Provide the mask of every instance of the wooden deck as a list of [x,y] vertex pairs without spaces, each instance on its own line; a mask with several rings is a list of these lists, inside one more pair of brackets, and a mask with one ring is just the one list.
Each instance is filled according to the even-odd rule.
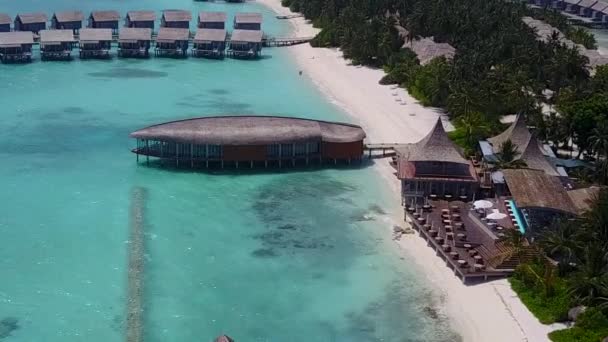
[[279,47],[290,46],[294,45],[303,44],[311,41],[315,37],[299,37],[283,38],[265,37],[262,41],[263,47]]
[[276,18],[277,19],[283,20],[296,18],[303,17],[303,15],[301,14],[291,14],[289,15],[277,15]]
[[443,259],[447,265],[465,284],[470,281],[486,281],[490,279],[505,277],[512,273],[513,269],[495,268],[491,260],[496,251],[496,239],[474,220],[474,214],[470,212],[470,208],[465,202],[440,200],[431,202],[426,210],[419,209],[415,211],[411,208],[406,208],[406,220],[409,221],[422,238],[426,240],[428,245],[435,250],[437,255]]
[[128,258],[128,283],[127,306],[126,331],[126,342],[143,342],[143,293],[144,265],[145,261],[144,256],[145,252],[144,247],[144,217],[146,194],[146,189],[138,187],[133,189],[131,197],[130,220],[130,232]]

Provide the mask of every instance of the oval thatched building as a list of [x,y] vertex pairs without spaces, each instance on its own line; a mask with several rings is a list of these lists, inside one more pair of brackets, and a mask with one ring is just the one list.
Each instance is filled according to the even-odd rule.
[[240,163],[252,168],[257,162],[266,166],[272,165],[281,166],[286,162],[294,165],[298,162],[302,163],[331,161],[333,163],[340,161],[349,162],[360,159],[363,153],[365,133],[361,127],[349,124],[297,118],[269,116],[218,116],[180,120],[151,126],[131,133],[131,137],[137,139],[137,147],[132,151],[139,156],[154,157],[173,161],[178,165],[185,163],[187,165],[209,167],[210,163],[223,166],[227,163],[238,167]]

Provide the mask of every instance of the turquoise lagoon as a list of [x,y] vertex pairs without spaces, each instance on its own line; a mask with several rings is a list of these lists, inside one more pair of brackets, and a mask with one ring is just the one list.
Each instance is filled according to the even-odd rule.
[[[398,210],[387,195],[387,190],[369,167],[340,170],[304,170],[276,173],[203,173],[170,170],[137,165],[128,133],[149,124],[193,116],[220,114],[276,114],[335,120],[349,120],[298,73],[284,49],[266,49],[262,61],[171,59],[51,62],[0,66],[0,321],[9,317],[18,324],[0,324],[0,342],[103,342],[124,340],[130,190],[137,185],[147,189],[146,214],[145,341],[207,341],[224,332],[241,341],[456,341],[444,318],[435,314],[434,306],[439,304],[410,261],[403,260],[390,240],[388,212]],[[34,1],[0,0],[0,11],[11,13],[68,9],[118,9],[123,13],[130,9],[186,8],[191,10],[260,11],[265,15],[264,29],[271,34],[287,34],[288,24],[274,19],[271,12],[253,3],[234,5],[179,1]]]

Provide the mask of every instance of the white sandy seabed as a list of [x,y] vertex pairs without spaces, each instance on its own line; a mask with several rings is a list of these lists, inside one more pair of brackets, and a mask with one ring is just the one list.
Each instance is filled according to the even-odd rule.
[[[429,131],[441,113],[438,109],[422,106],[404,90],[381,85],[377,82],[385,75],[382,70],[354,66],[342,58],[341,52],[335,49],[313,48],[308,44],[288,47],[304,76],[310,78],[329,99],[344,110],[356,122],[366,128],[368,143],[408,143],[418,141]],[[460,334],[465,342],[515,342],[519,341],[540,342],[549,341],[547,335],[550,331],[565,327],[561,325],[542,325],[524,306],[504,279],[466,287],[418,235],[404,235],[397,243],[404,254],[404,260],[413,260],[443,301],[445,311],[455,331]],[[399,184],[388,162],[380,161],[376,167],[383,178],[389,183],[393,193],[395,203],[399,203]],[[291,19],[294,36],[302,37],[314,35],[319,31],[302,18]],[[288,8],[281,7],[280,0],[257,0],[262,4],[272,9],[278,14],[292,14]],[[402,212],[396,209],[393,223],[402,225]],[[392,223],[387,225],[392,232]]]

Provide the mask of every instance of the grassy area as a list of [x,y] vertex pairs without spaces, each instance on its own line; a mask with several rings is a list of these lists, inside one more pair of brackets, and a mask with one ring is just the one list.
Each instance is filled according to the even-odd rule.
[[555,342],[600,342],[603,338],[608,337],[608,319],[601,311],[592,308],[588,310],[580,316],[575,326],[571,328],[555,331],[549,334],[550,339]]
[[566,286],[560,281],[555,287],[555,293],[551,296],[543,296],[541,291],[536,287],[529,287],[520,279],[513,277],[509,279],[513,290],[518,294],[518,296],[530,311],[544,324],[550,324],[556,322],[567,320],[567,314],[570,307],[570,298],[567,293]]

